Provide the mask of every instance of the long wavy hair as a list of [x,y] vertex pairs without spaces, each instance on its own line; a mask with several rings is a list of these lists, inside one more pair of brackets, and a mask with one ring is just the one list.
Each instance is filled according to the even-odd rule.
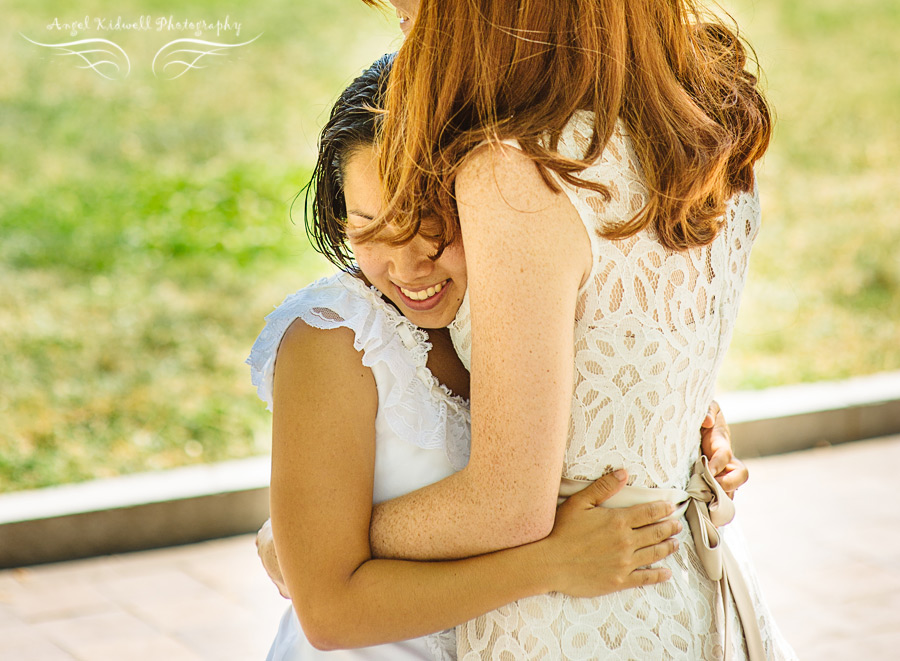
[[[385,187],[386,213],[370,227],[373,236],[386,221],[398,228],[397,242],[413,238],[424,215],[445,219],[441,245],[449,244],[459,231],[454,191],[455,176],[465,156],[478,144],[516,137],[524,152],[535,162],[549,188],[559,190],[547,173],[552,170],[568,183],[594,189],[609,198],[608,187],[579,180],[578,173],[599,157],[621,118],[634,144],[651,196],[642,211],[605,233],[611,239],[628,237],[650,225],[663,245],[678,250],[710,243],[720,229],[728,200],[739,191],[751,191],[754,185],[753,163],[765,153],[771,136],[772,116],[753,73],[747,70],[747,51],[735,30],[691,0],[422,0],[414,26],[399,52],[389,81],[380,140],[380,171]],[[582,161],[563,158],[556,151],[561,132],[576,110],[593,110],[593,136]],[[384,4],[379,0],[362,0],[370,5]]]

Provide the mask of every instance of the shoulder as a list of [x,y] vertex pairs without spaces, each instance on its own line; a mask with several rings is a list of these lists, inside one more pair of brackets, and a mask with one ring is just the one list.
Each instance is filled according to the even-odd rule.
[[351,329],[344,327],[329,329],[316,328],[299,319],[295,319],[286,330],[278,349],[274,372],[274,391],[275,411],[279,411],[278,402],[287,399],[294,401],[297,395],[322,401],[353,400],[359,405],[364,405],[367,398],[377,397],[375,381],[371,369],[363,365],[363,353],[355,348],[355,335]]
[[486,203],[492,206],[509,207],[523,213],[542,212],[561,200],[559,194],[548,186],[535,162],[512,141],[480,145],[468,154],[460,166],[456,180],[456,195],[461,208],[468,203],[480,207]]
[[476,284],[478,265],[488,260],[499,270],[511,269],[511,273],[529,269],[536,277],[543,277],[547,268],[565,280],[580,283],[591,269],[591,243],[578,212],[566,193],[560,187],[551,188],[549,173],[542,173],[532,158],[511,143],[480,145],[463,162],[457,177],[456,192],[459,215],[470,273],[470,286]]
[[383,315],[379,310],[385,305],[361,281],[349,274],[340,273],[316,282],[289,296],[266,317],[266,324],[254,344],[246,362],[250,365],[252,382],[256,386],[259,397],[272,409],[273,401],[273,386],[276,358],[282,359],[281,349],[288,349],[292,356],[308,352],[310,361],[317,356],[342,347],[361,360],[359,350],[375,351],[381,343],[379,336],[383,325],[374,322]]
[[295,318],[286,329],[277,351],[278,362],[290,360],[302,360],[304,364],[311,365],[320,362],[331,363],[334,357],[361,364],[362,352],[354,348],[355,334],[353,330],[347,327],[337,327],[329,329],[318,328],[310,325],[301,318]]
[[293,371],[301,371],[308,375],[315,374],[317,379],[344,381],[344,377],[358,377],[364,374],[371,376],[371,369],[363,364],[365,351],[361,336],[362,328],[380,302],[357,277],[344,273],[340,273],[311,284],[287,299],[273,314],[282,311],[279,327],[280,339],[276,349],[275,379],[286,367]]

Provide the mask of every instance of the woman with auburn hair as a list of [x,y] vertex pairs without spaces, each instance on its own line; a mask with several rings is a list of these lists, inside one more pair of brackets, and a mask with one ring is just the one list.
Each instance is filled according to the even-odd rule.
[[690,0],[391,0],[409,28],[391,74],[380,146],[380,171],[385,193],[383,213],[358,235],[373,238],[389,223],[398,246],[418,235],[422,217],[445,220],[434,237],[442,247],[462,236],[466,252],[468,292],[454,327],[454,344],[471,365],[472,447],[468,466],[450,477],[382,505],[373,515],[372,548],[408,549],[409,557],[461,557],[531,542],[551,532],[557,500],[613,469],[625,468],[631,477],[624,491],[634,502],[665,500],[678,503],[691,527],[678,536],[680,549],[660,563],[673,579],[596,598],[551,594],[519,600],[457,628],[459,658],[690,658],[794,659],[762,600],[744,541],[730,522],[734,510],[701,457],[697,428],[712,397],[716,375],[731,337],[760,213],[753,166],[770,143],[771,116],[735,31]]
[[[402,659],[456,658],[455,629],[414,639],[453,626],[515,599],[554,590],[582,596],[603,594],[670,578],[668,568],[646,568],[675,550],[678,543],[668,537],[684,525],[670,517],[675,505],[656,501],[617,509],[596,507],[615,503],[627,471],[605,475],[558,507],[553,534],[532,544],[464,560],[397,562],[391,549],[382,546],[378,558],[371,553],[370,515],[384,502],[438,480],[465,466],[468,455],[468,404],[448,391],[468,393],[468,374],[452,346],[447,325],[455,318],[466,289],[465,257],[460,241],[436,255],[431,233],[440,226],[437,219],[425,219],[415,240],[395,247],[384,240],[358,243],[355,231],[380,215],[382,196],[375,148],[382,98],[394,56],[382,57],[348,86],[336,103],[320,139],[318,161],[307,193],[312,202],[306,224],[315,247],[342,271],[292,294],[270,316],[249,357],[254,384],[273,412],[271,508],[274,525],[265,525],[258,539],[261,558],[282,593],[295,599],[282,620],[268,658],[274,661],[321,658]],[[713,473],[723,469],[722,483],[734,489],[747,479],[746,468],[732,458],[723,418],[712,407],[701,434]],[[273,547],[277,532],[281,555]],[[401,553],[409,554],[408,539]]]

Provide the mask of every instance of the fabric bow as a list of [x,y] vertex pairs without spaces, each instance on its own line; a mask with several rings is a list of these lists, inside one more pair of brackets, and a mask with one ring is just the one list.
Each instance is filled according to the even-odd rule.
[[732,595],[742,627],[749,661],[766,661],[765,652],[752,598],[737,561],[727,548],[717,528],[726,525],[732,521],[735,515],[735,505],[710,473],[707,457],[701,456],[694,465],[693,473],[686,490],[689,498],[685,515],[690,527],[698,556],[709,578],[718,582],[725,626],[723,636],[724,660],[730,661],[733,657],[730,641],[733,634],[728,609],[728,594]]
[[[718,528],[731,522],[735,515],[735,506],[710,472],[707,457],[701,456],[696,462],[686,490],[626,486],[602,504],[606,507],[618,508],[661,500],[682,504],[672,516],[679,516],[683,513],[689,525],[699,559],[709,578],[717,583],[722,605],[724,626],[723,643],[725,661],[731,661],[733,655],[730,644],[733,634],[728,609],[729,593],[734,601],[743,632],[749,661],[766,661],[765,650],[751,594],[736,559],[724,543]],[[592,480],[562,478],[559,493],[559,502],[585,488]]]

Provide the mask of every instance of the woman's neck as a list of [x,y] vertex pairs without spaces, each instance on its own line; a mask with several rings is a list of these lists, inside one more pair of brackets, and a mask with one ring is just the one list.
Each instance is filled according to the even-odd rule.
[[445,386],[455,395],[469,399],[469,373],[465,368],[457,355],[452,343],[448,328],[427,330],[432,347],[428,355],[427,366],[441,384]]

